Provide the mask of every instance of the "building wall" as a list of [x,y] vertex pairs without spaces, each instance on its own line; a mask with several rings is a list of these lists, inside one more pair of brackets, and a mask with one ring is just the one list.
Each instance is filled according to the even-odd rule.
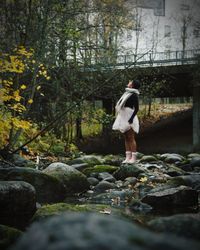
[[[124,31],[121,41],[122,49],[128,53],[146,53],[147,51],[156,52],[165,52],[183,50],[183,42],[185,42],[184,50],[200,49],[200,0],[150,0],[152,1],[138,0],[139,1],[130,0],[128,4],[131,10],[133,18],[135,21],[135,30]],[[182,34],[183,26],[185,31],[185,35]]]

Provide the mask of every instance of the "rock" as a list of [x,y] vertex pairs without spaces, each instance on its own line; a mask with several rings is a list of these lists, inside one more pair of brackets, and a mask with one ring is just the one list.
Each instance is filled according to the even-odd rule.
[[64,212],[99,212],[106,209],[109,210],[111,206],[99,204],[77,204],[59,203],[55,203],[57,204],[48,205],[44,205],[40,208],[37,211],[34,215],[32,219],[32,223],[34,221],[38,221],[51,217],[55,215],[58,215]]
[[51,164],[44,170],[43,171],[44,173],[54,177],[58,179],[62,182],[64,186],[66,191],[66,195],[69,195],[82,192],[87,190],[88,188],[89,190],[89,184],[85,175],[79,171],[73,168],[73,167],[63,163],[57,162]]
[[[31,218],[36,210],[36,196],[34,187],[28,183],[21,181],[0,181],[0,223],[9,225],[13,226],[16,224],[11,224],[15,222],[18,217],[23,216],[24,220],[27,221]],[[10,218],[13,218],[11,222]]]
[[103,204],[107,204],[120,205],[124,204],[124,206],[127,202],[128,201],[132,199],[134,193],[133,190],[128,189],[118,190],[114,190],[112,189],[108,192],[99,194],[90,198],[90,201],[93,202]]
[[140,162],[154,162],[159,160],[155,157],[151,155],[146,155],[142,156],[142,158],[140,160]]
[[186,171],[191,171],[196,167],[200,167],[200,159],[194,159],[192,160],[191,161],[191,162],[187,164],[181,165],[180,168]]
[[123,157],[118,155],[107,155],[102,159],[102,163],[105,165],[120,166],[122,161],[123,161]]
[[0,169],[0,180],[5,180],[9,181],[11,180],[24,181],[29,183],[35,188],[36,192],[36,199],[39,203],[43,203],[58,202],[63,200],[65,196],[65,189],[62,183],[56,178],[46,174],[38,170],[27,168],[15,167],[17,168],[14,168]]
[[13,154],[13,160],[15,165],[19,167],[25,167],[36,168],[36,163],[32,161],[26,159],[18,154]]
[[4,225],[0,225],[0,249],[4,250],[5,249],[6,249],[15,243],[22,233],[20,230],[10,227]]
[[168,250],[195,250],[199,249],[199,243],[192,240],[187,240],[168,234],[159,234],[148,231],[136,224],[111,216],[92,213],[66,213],[61,215],[52,217],[45,220],[34,223],[24,234],[17,243],[11,250],[40,250],[44,249],[59,250],[85,249],[90,250],[114,249],[117,250],[130,250],[134,249],[141,250],[153,250],[157,249]]
[[170,184],[175,185],[177,186],[180,185],[188,186],[198,191],[200,191],[200,174],[190,174],[192,175],[187,175],[175,177],[170,179],[168,182],[169,186]]
[[78,164],[75,164],[71,165],[72,167],[79,171],[82,171],[89,166],[87,163],[82,163]]
[[178,154],[172,153],[174,154],[167,153],[166,154],[162,154],[160,157],[162,161],[163,160],[168,163],[172,163],[184,161],[185,159],[184,157]]
[[118,170],[114,172],[113,176],[118,180],[123,180],[128,177],[139,177],[137,176],[141,173],[144,173],[144,169],[143,169],[136,164],[128,165],[129,164],[125,165],[119,168]]
[[200,154],[196,153],[191,153],[192,154],[188,154],[187,158],[188,156],[189,159],[198,158],[200,159]]
[[94,191],[99,192],[103,192],[110,189],[114,189],[116,186],[116,185],[107,181],[103,180],[101,181],[94,187]]
[[155,208],[159,208],[170,207],[172,208],[177,207],[187,207],[198,206],[198,195],[197,191],[192,189],[192,188],[184,186],[180,186],[180,187],[166,189],[166,190],[155,192],[150,193],[143,197],[141,201],[150,205]]
[[173,233],[173,234],[188,238],[199,240],[200,240],[200,214],[178,214],[171,216],[167,217],[163,217],[154,219],[149,222],[148,223],[149,226],[156,231],[161,232]]
[[97,178],[93,177],[88,177],[87,179],[90,185],[94,186],[98,184],[99,182],[99,180]]
[[[87,168],[83,170],[83,173],[88,176],[91,176],[91,174],[105,172],[112,173],[118,169],[118,167],[109,165],[96,165],[93,167]],[[99,174],[95,175],[98,176],[98,175]]]
[[98,179],[100,180],[104,180],[110,182],[115,182],[116,180],[111,174],[106,172],[103,172],[98,174]]
[[135,177],[128,177],[125,179],[124,186],[130,186],[128,185],[134,186],[137,182],[137,178]]
[[90,167],[94,167],[93,166],[102,164],[102,159],[104,159],[100,156],[92,155],[84,155],[86,156],[83,156],[80,158],[83,162],[87,163]]
[[129,206],[131,210],[135,211],[146,212],[146,213],[151,211],[153,208],[149,205],[145,203],[143,203],[139,200],[133,199],[130,204]]

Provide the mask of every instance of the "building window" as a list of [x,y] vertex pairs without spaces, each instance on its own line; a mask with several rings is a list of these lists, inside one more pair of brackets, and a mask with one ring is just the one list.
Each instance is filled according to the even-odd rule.
[[186,4],[181,4],[180,9],[186,11],[190,10],[190,6]]
[[200,29],[194,29],[193,34],[195,38],[199,38],[200,36]]
[[165,25],[164,34],[165,37],[170,37],[171,35],[171,26],[167,25]]

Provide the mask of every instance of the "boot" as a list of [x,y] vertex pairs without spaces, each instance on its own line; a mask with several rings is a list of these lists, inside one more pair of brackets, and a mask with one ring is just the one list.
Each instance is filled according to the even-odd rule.
[[136,162],[136,152],[132,152],[131,157],[128,161],[127,163],[132,164]]
[[131,151],[126,151],[126,159],[122,162],[123,164],[128,163],[128,162],[131,158],[132,154],[131,156]]

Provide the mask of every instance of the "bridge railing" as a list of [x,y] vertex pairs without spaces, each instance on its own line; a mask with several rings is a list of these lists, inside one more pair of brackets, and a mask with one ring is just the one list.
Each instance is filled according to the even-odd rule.
[[134,55],[136,54],[125,55],[121,55],[117,57],[117,61],[116,64],[122,64],[126,65],[127,64],[134,63],[135,61],[135,66],[157,66],[168,65],[172,65],[189,64],[196,63],[196,60],[197,56],[200,56],[200,50],[187,50],[185,51],[172,51],[162,52],[152,53],[140,54]]
[[200,49],[196,49],[194,50],[187,50],[160,52],[154,53],[148,52],[150,53],[130,54],[120,55],[113,57],[101,57],[96,60],[95,61],[93,65],[93,66],[97,65],[104,68],[125,68],[126,66],[135,67],[135,66],[139,67],[160,66],[180,65],[187,64],[195,64],[197,61],[197,56],[200,56]]

